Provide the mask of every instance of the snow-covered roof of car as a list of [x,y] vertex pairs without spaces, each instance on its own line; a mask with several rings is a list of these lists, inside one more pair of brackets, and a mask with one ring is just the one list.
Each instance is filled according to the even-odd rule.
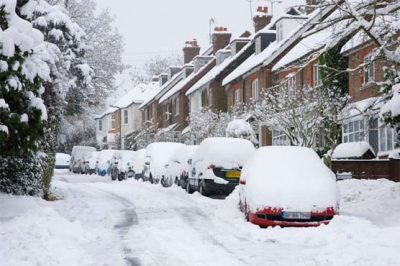
[[201,143],[196,151],[193,156],[193,162],[197,162],[199,161],[206,166],[213,165],[219,167],[223,167],[229,169],[237,168],[242,166],[253,153],[255,149],[254,145],[249,141],[244,139],[236,138],[229,138],[222,137],[218,138],[207,138]]
[[338,192],[336,185],[336,176],[321,160],[317,154],[310,148],[290,146],[269,146],[258,149],[245,165],[242,171],[241,180],[246,181],[245,187],[246,199],[252,211],[256,211],[266,208],[282,208],[286,211],[313,211],[324,210],[330,207],[337,207]]

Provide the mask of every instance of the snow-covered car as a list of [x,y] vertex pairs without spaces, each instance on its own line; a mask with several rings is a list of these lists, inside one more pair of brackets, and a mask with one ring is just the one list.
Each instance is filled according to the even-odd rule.
[[243,169],[239,187],[240,201],[240,207],[247,220],[262,227],[273,226],[317,226],[321,224],[327,224],[338,212],[339,207],[338,200],[338,192],[335,175],[321,160],[317,154],[310,148],[273,146],[259,148],[245,165]]
[[134,176],[136,180],[140,179],[141,177],[143,180],[145,165],[146,149],[142,149],[137,151],[136,150],[135,156],[133,160],[133,166]]
[[86,146],[74,146],[71,153],[70,167],[70,171],[74,173],[85,174],[89,173],[88,169],[87,160],[93,152],[97,151],[94,147]]
[[112,159],[115,152],[115,150],[102,150],[98,153],[96,169],[97,174],[101,176],[105,176],[110,174],[110,164]]
[[161,179],[165,173],[165,165],[169,159],[176,150],[185,145],[180,143],[164,142],[156,142],[158,143],[153,143],[149,145],[146,149],[145,166],[143,179],[152,183],[158,183]]
[[220,194],[229,195],[239,183],[242,168],[245,162],[253,155],[255,148],[253,144],[248,140],[237,138],[206,138],[200,145],[193,155],[191,172],[186,187],[187,192],[191,193],[197,190],[203,195]]
[[97,171],[97,164],[98,156],[99,152],[95,151],[96,152],[93,152],[87,156],[85,165],[86,167],[86,172],[90,174],[95,174]]
[[128,178],[132,178],[134,176],[133,165],[133,161],[135,156],[135,152],[133,151],[121,150],[119,151],[115,151],[115,152],[111,161],[111,176],[112,180],[116,180],[117,178],[120,182],[121,181]]
[[186,146],[186,145],[177,149],[173,155],[171,156],[166,165],[166,172],[164,176],[167,182],[171,184],[174,183],[179,186],[182,186],[182,188],[186,188],[186,184],[189,174],[191,166],[190,162],[193,155],[198,146],[194,146],[190,145]]
[[70,161],[71,157],[69,154],[60,153],[56,153],[56,156],[55,169],[69,169],[70,165]]

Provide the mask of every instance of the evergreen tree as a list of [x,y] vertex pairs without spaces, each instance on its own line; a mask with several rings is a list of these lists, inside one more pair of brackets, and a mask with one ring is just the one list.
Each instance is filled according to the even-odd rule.
[[31,23],[21,17],[21,9],[28,1],[19,1],[12,0],[0,3],[0,26],[2,30],[0,38],[0,191],[16,194],[27,194],[34,195],[40,193],[41,183],[40,157],[37,153],[44,131],[44,125],[47,118],[47,112],[41,97],[45,91],[42,85],[43,80],[49,78],[47,65],[35,51],[43,42],[43,37],[41,33],[33,28]]

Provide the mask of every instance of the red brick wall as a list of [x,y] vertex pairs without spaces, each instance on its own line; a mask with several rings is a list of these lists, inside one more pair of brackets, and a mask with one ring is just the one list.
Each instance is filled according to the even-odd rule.
[[[351,101],[358,101],[366,99],[371,97],[375,97],[379,95],[379,89],[377,85],[373,83],[369,84],[364,84],[364,70],[365,69],[361,68],[355,71],[349,73],[349,93],[351,97]],[[355,69],[364,63],[364,58],[374,49],[374,45],[368,45],[352,52],[349,56],[349,69]],[[383,62],[378,60],[375,64],[375,80],[378,82],[383,80]]]

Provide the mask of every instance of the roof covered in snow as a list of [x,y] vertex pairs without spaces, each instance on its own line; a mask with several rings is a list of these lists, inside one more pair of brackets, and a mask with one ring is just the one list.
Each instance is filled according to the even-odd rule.
[[[126,94],[124,95],[114,104],[113,105],[120,108],[126,108],[133,104],[140,104],[142,103],[152,95],[157,92],[159,91],[159,83],[157,82],[151,82],[148,84],[140,84],[136,86],[128,87],[126,91]],[[128,83],[130,82],[125,81],[127,85],[123,85],[121,86],[126,86],[133,85]]]
[[251,48],[252,44],[253,43],[249,42],[237,53],[234,55],[224,60],[221,64],[217,65],[212,69],[205,75],[195,84],[192,87],[186,94],[187,95],[188,95],[196,91],[206,85],[210,82],[212,81],[226,69],[247,51]]
[[374,154],[373,148],[370,145],[370,144],[364,141],[360,141],[362,142],[357,142],[343,143],[337,146],[334,151],[332,155],[333,160],[334,159],[339,159],[356,158],[360,158],[364,156],[368,151],[372,152]]
[[96,116],[95,115],[95,119],[100,119],[107,115],[114,113],[118,110],[117,108],[113,107],[109,107],[106,111]]

